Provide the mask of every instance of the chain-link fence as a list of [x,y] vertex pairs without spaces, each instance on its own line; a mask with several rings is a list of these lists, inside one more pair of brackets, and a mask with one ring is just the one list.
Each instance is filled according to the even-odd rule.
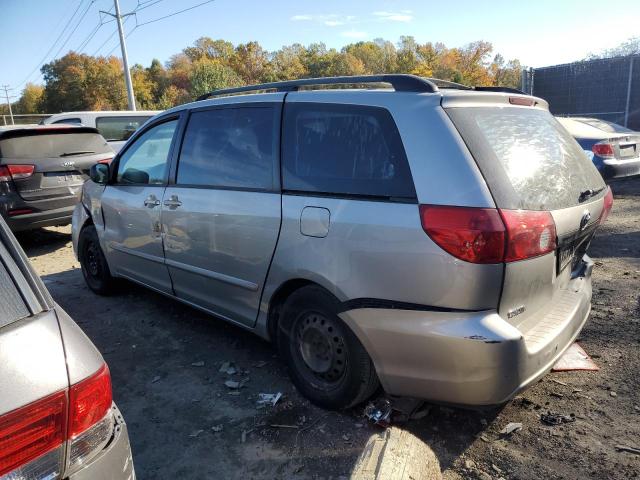
[[531,72],[524,70],[523,75],[523,89],[548,101],[552,114],[567,116],[585,116],[594,117],[614,122],[635,130],[640,130],[640,55],[585,61],[535,69]]

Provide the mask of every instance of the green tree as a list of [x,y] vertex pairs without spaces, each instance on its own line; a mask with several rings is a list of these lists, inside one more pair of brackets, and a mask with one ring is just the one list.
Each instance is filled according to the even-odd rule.
[[208,60],[201,60],[196,62],[190,76],[191,90],[191,96],[196,97],[216,89],[225,88],[242,85],[242,80],[233,69],[216,61]]
[[42,113],[41,105],[44,92],[44,86],[28,83],[23,90],[19,100],[15,105],[15,113],[25,114],[38,113]]

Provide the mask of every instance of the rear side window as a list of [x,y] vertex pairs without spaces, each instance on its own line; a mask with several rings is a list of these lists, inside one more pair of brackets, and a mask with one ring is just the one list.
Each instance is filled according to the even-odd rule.
[[605,186],[602,178],[595,167],[571,135],[545,110],[530,108],[507,107],[503,108],[488,107],[448,108],[448,113],[473,155],[499,207],[508,209],[553,210],[578,205],[581,192],[589,189],[599,189]]
[[173,137],[178,120],[171,120],[155,126],[146,131],[135,140],[120,157],[118,164],[117,183],[124,184],[163,184],[167,173],[168,157]]
[[177,170],[177,185],[200,185],[236,188],[261,189],[272,189],[274,184],[275,162],[278,139],[276,118],[277,110],[270,106],[256,107],[225,108],[192,112],[186,128]]
[[385,108],[337,104],[289,103],[285,108],[283,140],[283,188],[287,190],[342,195],[357,195],[388,198],[415,199],[415,191],[403,145],[397,128],[389,112]]
[[102,136],[96,133],[74,133],[71,126],[68,133],[57,133],[53,130],[44,133],[38,132],[31,135],[26,134],[15,138],[8,138],[0,140],[0,156],[4,158],[19,159],[37,159],[63,157],[73,154],[77,155],[80,152],[84,154],[105,153],[113,154],[111,147],[107,144]]
[[108,117],[100,117],[96,118],[96,127],[102,135],[107,141],[122,141],[126,140],[145,122],[152,117],[146,116],[110,116]]

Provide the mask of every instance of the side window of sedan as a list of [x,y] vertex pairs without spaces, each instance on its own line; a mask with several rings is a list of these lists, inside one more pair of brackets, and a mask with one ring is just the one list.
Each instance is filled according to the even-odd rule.
[[124,152],[119,161],[116,182],[120,184],[164,184],[168,167],[168,158],[172,140],[178,123],[178,119],[165,122],[151,128],[144,133]]

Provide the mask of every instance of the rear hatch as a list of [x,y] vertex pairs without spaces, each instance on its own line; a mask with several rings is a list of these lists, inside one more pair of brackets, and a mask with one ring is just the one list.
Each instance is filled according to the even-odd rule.
[[497,208],[503,211],[536,212],[531,217],[548,213],[550,232],[555,228],[557,248],[547,253],[516,261],[505,263],[503,290],[498,310],[503,318],[523,331],[549,312],[567,300],[565,295],[572,278],[579,275],[583,256],[598,224],[607,191],[603,179],[575,140],[552,116],[541,101],[526,96],[488,95],[478,102],[482,94],[476,94],[475,100],[470,102],[463,99],[443,99],[443,107],[455,125],[477,163],[494,198]]
[[99,161],[112,158],[113,151],[96,129],[85,127],[43,127],[11,130],[0,132],[0,167],[6,167],[12,177],[13,186],[18,194],[27,202],[34,202],[57,199],[58,203],[47,208],[54,208],[74,203],[84,182],[88,177],[90,167]]

